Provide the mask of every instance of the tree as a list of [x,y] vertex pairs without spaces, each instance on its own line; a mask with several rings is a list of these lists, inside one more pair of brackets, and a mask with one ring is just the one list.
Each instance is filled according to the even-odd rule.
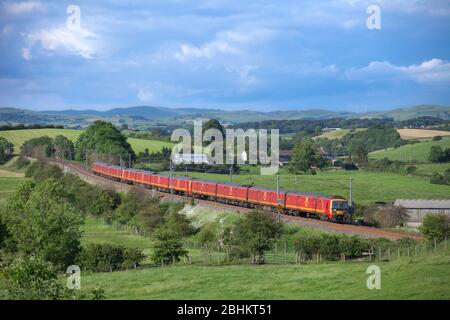
[[443,158],[444,154],[441,146],[431,146],[429,156],[429,161],[435,163],[444,161],[443,160]]
[[6,268],[4,272],[9,298],[20,300],[58,300],[63,299],[67,296],[64,289],[58,278],[58,273],[51,263],[34,256],[23,259],[19,258]]
[[155,233],[154,237],[155,239],[153,251],[151,258],[155,263],[159,263],[163,262],[165,264],[171,263],[174,261],[180,261],[180,257],[187,256],[188,252],[184,249],[179,235],[165,228],[161,228]]
[[266,214],[257,210],[255,210],[245,215],[243,219],[235,226],[235,239],[234,243],[241,254],[245,252],[250,256],[252,256],[252,263],[257,264],[262,264],[265,260],[265,252],[271,248],[274,241],[281,231],[281,224]]
[[52,157],[54,150],[54,143],[53,139],[47,136],[43,136],[41,137],[33,138],[26,141],[22,144],[21,149],[21,155],[24,156],[37,158],[43,160],[48,157]]
[[351,145],[350,150],[352,157],[356,163],[357,163],[362,166],[364,166],[368,164],[368,151],[363,141],[357,141]]
[[364,210],[364,220],[368,223],[375,226],[383,228],[395,227],[403,225],[406,221],[408,217],[405,209],[401,207],[392,206],[392,205],[381,207],[375,205],[371,205]]
[[323,161],[321,157],[318,152],[318,146],[312,139],[306,139],[302,140],[295,145],[292,152],[291,160],[289,164],[289,171],[293,173],[306,172],[311,169],[312,166],[323,167]]
[[73,160],[75,155],[74,146],[73,142],[64,136],[63,135],[59,135],[55,137],[54,142],[54,146],[56,154],[64,159]]
[[75,158],[80,161],[85,160],[86,155],[89,153],[96,153],[99,158],[114,163],[119,164],[119,159],[128,160],[130,154],[132,161],[136,160],[136,156],[125,136],[112,124],[104,121],[97,120],[80,135],[75,144]]
[[433,241],[435,240],[438,242],[445,240],[450,234],[450,219],[448,215],[442,214],[427,214],[423,219],[422,225],[420,228],[420,230],[429,241]]
[[2,164],[4,163],[13,155],[14,151],[14,145],[6,139],[2,137],[0,137],[0,164]]
[[2,212],[2,217],[8,232],[18,251],[26,255],[36,255],[54,264],[56,268],[63,269],[72,264],[80,250],[80,242],[82,233],[80,227],[83,222],[83,218],[71,204],[72,199],[65,189],[64,185],[52,178],[38,184],[31,182],[22,183],[16,191],[8,200],[5,208]]

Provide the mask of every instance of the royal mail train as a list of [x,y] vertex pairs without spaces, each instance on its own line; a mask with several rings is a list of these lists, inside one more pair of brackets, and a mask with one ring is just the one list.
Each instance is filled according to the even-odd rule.
[[160,191],[180,195],[238,206],[250,208],[260,208],[279,212],[290,215],[299,215],[318,218],[335,222],[346,222],[349,217],[348,201],[342,197],[333,195],[324,195],[313,193],[307,193],[284,191],[280,191],[279,196],[276,190],[255,186],[248,186],[190,178],[164,174],[159,174],[143,170],[122,168],[118,166],[100,162],[94,162],[91,168],[92,172],[103,177],[136,185],[140,185]]

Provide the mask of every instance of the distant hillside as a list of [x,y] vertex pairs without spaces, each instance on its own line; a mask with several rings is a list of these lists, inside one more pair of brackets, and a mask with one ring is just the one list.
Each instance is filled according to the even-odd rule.
[[368,113],[363,114],[362,117],[379,118],[392,118],[399,121],[411,119],[421,117],[433,117],[440,118],[446,120],[450,120],[450,106],[424,105],[412,107],[394,109],[389,111]]
[[15,108],[0,108],[0,124],[14,123],[37,124],[60,124],[67,127],[80,128],[88,126],[94,119],[103,119],[117,125],[125,123],[134,128],[142,128],[165,125],[176,125],[198,118],[214,118],[224,123],[234,124],[245,122],[258,122],[268,120],[297,120],[302,119],[323,120],[337,118],[392,118],[396,120],[405,120],[420,117],[438,117],[445,120],[450,120],[450,106],[443,106],[423,105],[409,108],[394,109],[389,111],[361,113],[344,112],[316,109],[304,110],[286,110],[266,112],[249,110],[241,110],[227,111],[216,109],[186,108],[171,108],[151,106],[137,106],[126,108],[116,108],[104,111],[90,110],[33,111]]

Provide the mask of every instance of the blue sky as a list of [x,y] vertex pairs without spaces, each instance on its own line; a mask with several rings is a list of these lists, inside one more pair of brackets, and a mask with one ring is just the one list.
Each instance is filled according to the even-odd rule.
[[[0,1],[0,106],[26,107],[34,110],[95,108],[99,110],[139,105],[178,107],[218,108],[229,110],[250,109],[263,111],[318,108],[361,112],[424,104],[450,104],[450,0],[310,0],[272,0],[234,1],[230,0],[66,1]],[[369,16],[366,11],[369,5],[378,5],[381,10],[381,30],[369,30],[365,22]],[[81,12],[80,27],[74,30],[67,27],[68,5],[78,5]]]

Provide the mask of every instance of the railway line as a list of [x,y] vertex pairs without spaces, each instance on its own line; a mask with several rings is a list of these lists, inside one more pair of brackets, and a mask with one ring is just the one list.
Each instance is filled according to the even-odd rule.
[[[279,215],[280,221],[284,223],[290,223],[304,226],[317,228],[328,231],[351,235],[356,235],[374,238],[380,237],[394,240],[402,238],[409,237],[420,241],[424,238],[419,234],[387,230],[371,227],[348,224],[339,224],[315,219],[286,215]],[[131,185],[107,179],[94,174],[88,170],[81,164],[59,160],[50,161],[62,168],[64,172],[78,175],[82,179],[87,182],[101,185],[102,187],[120,191],[129,189]],[[199,199],[195,199],[195,204],[200,207],[210,208],[211,210],[233,212],[239,214],[251,211],[252,209],[241,207]],[[144,189],[152,196],[158,196],[167,201],[185,201],[187,197],[173,194],[172,195],[154,190]],[[274,216],[278,218],[278,213],[268,212]]]

